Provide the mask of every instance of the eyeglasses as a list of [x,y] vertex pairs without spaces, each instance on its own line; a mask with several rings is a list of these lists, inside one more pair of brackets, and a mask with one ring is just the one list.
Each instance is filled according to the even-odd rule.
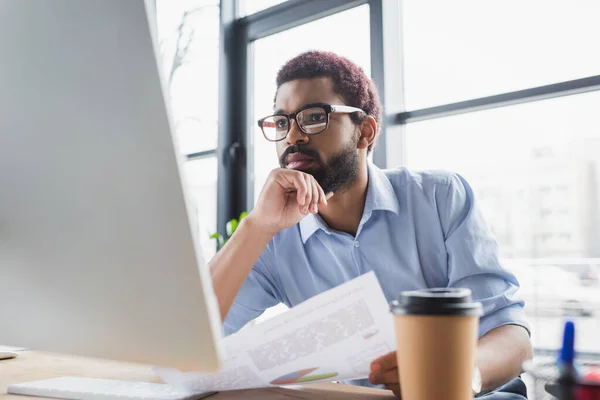
[[359,108],[342,105],[320,105],[318,106],[309,106],[295,113],[289,114],[280,113],[263,118],[258,121],[258,125],[261,129],[264,136],[268,141],[275,142],[283,140],[287,137],[291,126],[291,120],[294,120],[301,131],[307,135],[315,135],[321,133],[327,129],[329,122],[329,117],[331,113],[344,113],[365,112]]

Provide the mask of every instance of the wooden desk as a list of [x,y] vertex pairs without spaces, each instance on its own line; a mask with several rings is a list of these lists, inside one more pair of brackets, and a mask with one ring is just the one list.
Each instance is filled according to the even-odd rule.
[[[148,366],[72,356],[60,355],[35,351],[22,351],[20,356],[14,359],[0,361],[0,399],[5,400],[23,400],[29,397],[6,394],[8,384],[67,376],[88,377],[149,382],[161,382]],[[389,391],[331,383],[324,383],[290,388],[270,388],[223,392],[208,397],[209,400],[252,399],[329,399],[333,400],[342,399],[349,400],[384,399],[391,400],[397,398]]]

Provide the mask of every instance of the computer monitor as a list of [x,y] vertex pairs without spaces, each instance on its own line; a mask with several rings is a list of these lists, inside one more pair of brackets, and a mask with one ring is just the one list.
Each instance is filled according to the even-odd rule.
[[0,5],[0,241],[0,344],[191,370],[212,371],[218,368],[220,357],[217,340],[221,333],[221,323],[209,273],[193,228],[190,200],[182,183],[182,157],[176,152],[165,86],[161,79],[153,2],[138,0],[1,0]]

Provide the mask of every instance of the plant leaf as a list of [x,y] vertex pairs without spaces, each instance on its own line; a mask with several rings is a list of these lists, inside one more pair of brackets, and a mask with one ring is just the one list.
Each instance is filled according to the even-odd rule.
[[218,239],[219,235],[220,236],[218,232],[216,232],[211,235],[210,236],[211,239]]
[[236,219],[232,219],[227,223],[226,228],[226,229],[228,237],[231,237],[235,231],[238,225],[238,221]]
[[241,222],[248,214],[249,213],[245,211],[241,213],[239,218],[239,222]]

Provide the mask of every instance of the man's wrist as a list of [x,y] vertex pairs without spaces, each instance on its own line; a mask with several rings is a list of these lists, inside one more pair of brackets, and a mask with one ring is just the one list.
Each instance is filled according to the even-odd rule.
[[267,242],[268,242],[274,237],[277,232],[277,230],[270,227],[263,222],[255,215],[251,212],[241,221],[240,228],[246,230],[250,233],[254,235],[258,235]]

